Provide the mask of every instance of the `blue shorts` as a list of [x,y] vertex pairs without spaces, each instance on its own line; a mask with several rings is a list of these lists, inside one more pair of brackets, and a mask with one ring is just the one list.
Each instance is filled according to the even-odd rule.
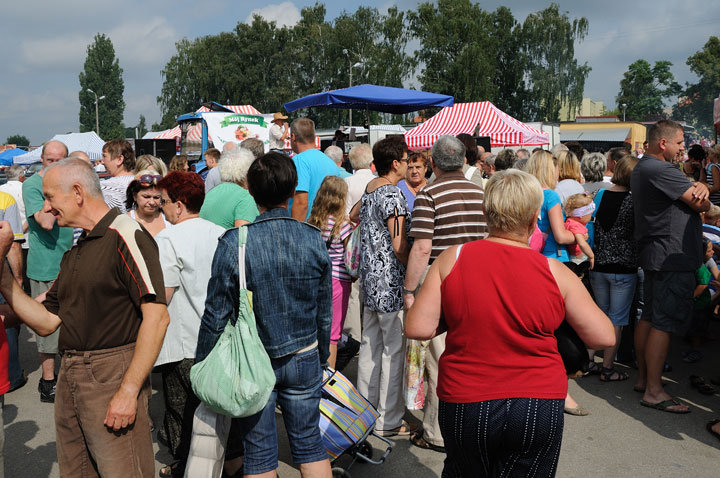
[[244,465],[244,473],[252,475],[272,471],[278,467],[278,442],[276,429],[275,406],[277,401],[282,411],[282,415],[289,441],[294,464],[309,463],[328,459],[319,428],[320,413],[319,408],[322,384],[322,371],[318,348],[309,351],[271,360],[277,380],[276,385],[265,408],[259,414],[236,420],[244,439],[245,452]]
[[633,302],[637,281],[637,273],[627,274],[606,273],[593,271],[590,271],[590,281],[597,305],[610,319],[614,326],[628,326],[630,311]]

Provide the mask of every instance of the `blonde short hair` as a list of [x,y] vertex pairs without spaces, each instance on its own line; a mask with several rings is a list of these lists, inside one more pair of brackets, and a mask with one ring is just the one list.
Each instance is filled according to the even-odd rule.
[[540,182],[532,175],[516,169],[509,169],[494,173],[486,184],[484,196],[484,209],[487,222],[490,233],[498,232],[503,233],[516,233],[527,234],[530,225],[537,218],[537,214],[543,203],[543,192]]
[[713,204],[710,208],[704,215],[705,218],[712,221],[717,221],[715,220],[720,219],[720,206],[714,205]]
[[570,151],[562,151],[556,155],[557,160],[559,180],[570,179],[580,181],[582,177],[581,172],[580,163],[574,153]]
[[589,205],[593,201],[592,197],[584,193],[580,193],[578,194],[574,194],[568,197],[565,204],[565,212],[567,216],[570,216],[574,210],[579,208],[585,206]]
[[550,152],[543,150],[534,152],[528,161],[525,171],[537,178],[543,188],[548,189],[554,189],[557,184],[556,159]]

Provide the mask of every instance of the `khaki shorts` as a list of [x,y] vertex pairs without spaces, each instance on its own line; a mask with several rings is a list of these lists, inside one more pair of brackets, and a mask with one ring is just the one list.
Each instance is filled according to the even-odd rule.
[[[58,340],[60,328],[58,328],[54,333],[44,337],[34,333],[36,340],[37,348],[39,353],[52,354],[58,353]],[[54,281],[36,281],[30,278],[30,283],[31,297],[36,297],[50,289]]]

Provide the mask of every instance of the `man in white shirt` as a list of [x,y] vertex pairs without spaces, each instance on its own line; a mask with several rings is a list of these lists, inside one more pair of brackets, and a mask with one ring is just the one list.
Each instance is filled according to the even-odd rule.
[[289,126],[285,121],[288,117],[279,112],[275,112],[273,116],[272,125],[269,130],[269,146],[270,150],[275,150],[279,152],[284,152],[285,142],[287,138],[289,138],[290,133]]

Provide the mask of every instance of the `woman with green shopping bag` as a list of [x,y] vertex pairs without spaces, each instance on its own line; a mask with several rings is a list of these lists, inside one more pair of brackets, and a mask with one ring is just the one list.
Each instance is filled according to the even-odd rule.
[[[276,377],[276,384],[265,407],[258,414],[234,420],[233,426],[238,427],[245,446],[244,473],[254,475],[274,472],[278,463],[275,412],[276,403],[281,407],[294,463],[299,465],[302,475],[331,476],[330,466],[319,430],[319,405],[322,382],[322,367],[328,359],[332,306],[331,263],[319,230],[290,218],[287,206],[297,184],[297,173],[293,161],[284,154],[269,153],[255,160],[247,174],[248,187],[261,213],[253,223],[247,225],[247,239],[244,247],[246,287],[251,293],[258,335],[266,350]],[[239,264],[238,229],[231,229],[221,237],[214,257],[206,304],[199,335],[196,362],[200,362],[210,353],[228,322],[238,317],[239,301]]]

